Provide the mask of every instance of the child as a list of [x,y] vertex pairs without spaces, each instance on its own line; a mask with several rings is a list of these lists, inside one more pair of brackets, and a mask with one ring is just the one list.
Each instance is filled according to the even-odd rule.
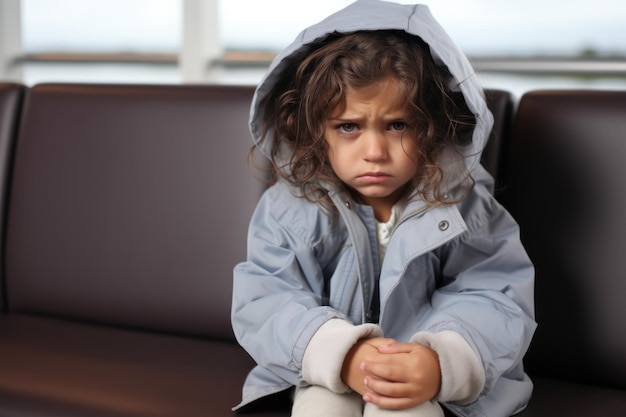
[[523,370],[522,360],[535,328],[533,308],[533,268],[521,244],[516,223],[491,195],[492,179],[478,163],[493,121],[470,65],[423,5],[402,5],[374,0],[361,0],[302,32],[296,41],[277,57],[253,98],[251,128],[257,147],[271,160],[274,183],[262,196],[250,224],[247,261],[235,266],[232,320],[236,337],[257,363],[245,382],[241,407],[261,398],[295,387],[292,416],[409,416],[432,417],[447,414],[505,417],[524,409],[533,386]]

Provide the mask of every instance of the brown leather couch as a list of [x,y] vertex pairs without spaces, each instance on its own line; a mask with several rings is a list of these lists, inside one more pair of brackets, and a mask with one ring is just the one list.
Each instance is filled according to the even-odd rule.
[[[253,88],[225,86],[39,85],[29,88],[14,84],[0,84],[0,208],[2,215],[0,249],[0,417],[173,416],[231,416],[252,361],[235,342],[230,328],[231,268],[245,257],[247,223],[264,185],[262,173],[246,163],[251,140],[246,123]],[[595,411],[606,416],[626,416],[626,338],[621,320],[626,317],[622,296],[626,295],[622,247],[626,249],[622,160],[626,153],[626,93],[578,93],[532,93],[522,98],[514,125],[512,96],[502,91],[489,91],[490,105],[498,121],[482,163],[498,178],[498,194],[522,224],[523,238],[537,266],[537,314],[540,326],[528,357],[528,370],[538,383],[534,400],[522,416],[586,416]],[[280,395],[244,412],[254,417],[289,416],[287,399]]]
[[535,381],[535,395],[523,417],[550,416],[626,416],[626,91],[535,91],[522,96],[517,112],[503,180],[506,185],[500,198],[520,224],[522,239],[536,267],[536,317],[539,325],[526,359],[526,368]]

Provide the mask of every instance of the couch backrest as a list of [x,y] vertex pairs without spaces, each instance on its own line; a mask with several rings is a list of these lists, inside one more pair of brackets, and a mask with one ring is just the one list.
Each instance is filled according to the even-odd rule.
[[[0,83],[0,209],[0,236],[4,236],[5,203],[7,190],[11,151],[15,140],[22,96],[25,88],[23,85],[12,83]],[[5,288],[4,275],[2,272],[4,268],[4,259],[0,257],[0,314],[5,310]],[[0,253],[3,253],[4,248],[0,246]]]
[[16,150],[8,220],[6,279],[9,312],[41,314],[219,338],[231,338],[230,317],[232,266],[244,258],[248,220],[265,184],[253,178],[246,157],[252,143],[247,125],[248,109],[254,91],[248,87],[204,86],[139,86],[35,85],[26,96],[22,125]]
[[510,142],[511,128],[514,106],[513,97],[511,93],[505,90],[493,89],[487,89],[485,93],[488,106],[494,117],[494,123],[489,140],[481,156],[481,163],[486,169],[496,180],[496,192],[498,192],[501,185],[501,178],[504,167],[502,165]]
[[[233,266],[245,258],[247,224],[265,183],[254,178],[263,172],[251,171],[247,159],[251,142],[247,124],[253,87],[203,86],[134,86],[49,84],[32,87],[25,97],[22,126],[15,152],[6,239],[6,296],[10,312],[37,314],[210,337],[231,338],[230,311]],[[511,98],[509,92],[492,90],[486,93],[497,122],[486,154],[488,170],[497,175],[501,145],[508,138]]]
[[502,200],[520,224],[523,242],[536,266],[536,312],[539,325],[527,359],[529,374],[564,377],[573,380],[626,389],[626,333],[624,323],[626,316],[626,193],[626,92],[562,91],[529,92],[520,99],[506,178],[508,183]]

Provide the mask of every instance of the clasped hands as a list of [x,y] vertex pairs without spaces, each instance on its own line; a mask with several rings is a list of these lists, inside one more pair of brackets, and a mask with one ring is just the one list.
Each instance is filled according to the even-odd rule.
[[441,384],[441,372],[437,353],[428,347],[415,343],[400,343],[388,338],[372,338],[359,340],[347,354],[343,364],[341,376],[344,382],[354,391],[362,395],[364,401],[369,402],[386,409],[403,409],[410,408],[430,400],[438,394]]

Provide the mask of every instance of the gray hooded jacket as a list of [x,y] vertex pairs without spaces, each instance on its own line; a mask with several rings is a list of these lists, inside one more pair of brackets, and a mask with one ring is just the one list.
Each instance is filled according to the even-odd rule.
[[[522,361],[535,329],[533,301],[534,270],[520,241],[517,224],[492,196],[492,180],[479,163],[480,155],[491,130],[493,119],[469,62],[423,5],[403,5],[375,0],[360,0],[304,31],[275,60],[257,89],[252,105],[250,125],[255,141],[260,141],[263,113],[263,100],[273,88],[285,67],[284,58],[306,51],[307,45],[334,32],[347,33],[359,30],[402,30],[419,37],[428,44],[437,63],[448,68],[454,79],[452,88],[461,91],[476,120],[472,143],[463,151],[465,164],[476,183],[461,204],[430,207],[417,197],[410,201],[392,235],[384,261],[379,265],[373,212],[370,207],[357,204],[342,190],[329,189],[329,195],[338,209],[341,221],[339,228],[320,207],[294,195],[293,191],[283,180],[269,188],[261,198],[250,224],[247,260],[235,267],[232,318],[233,328],[238,341],[259,364],[250,373],[244,385],[241,407],[261,397],[306,384],[302,377],[303,358],[309,343],[319,329],[331,319],[339,319],[356,326],[365,323],[377,279],[380,287],[380,327],[385,336],[408,342],[418,331],[439,332],[450,330],[460,334],[480,359],[485,373],[484,389],[471,404],[444,404],[459,416],[508,416],[522,410],[530,398],[533,385],[523,370]],[[272,137],[262,142],[262,151],[269,155]]]

